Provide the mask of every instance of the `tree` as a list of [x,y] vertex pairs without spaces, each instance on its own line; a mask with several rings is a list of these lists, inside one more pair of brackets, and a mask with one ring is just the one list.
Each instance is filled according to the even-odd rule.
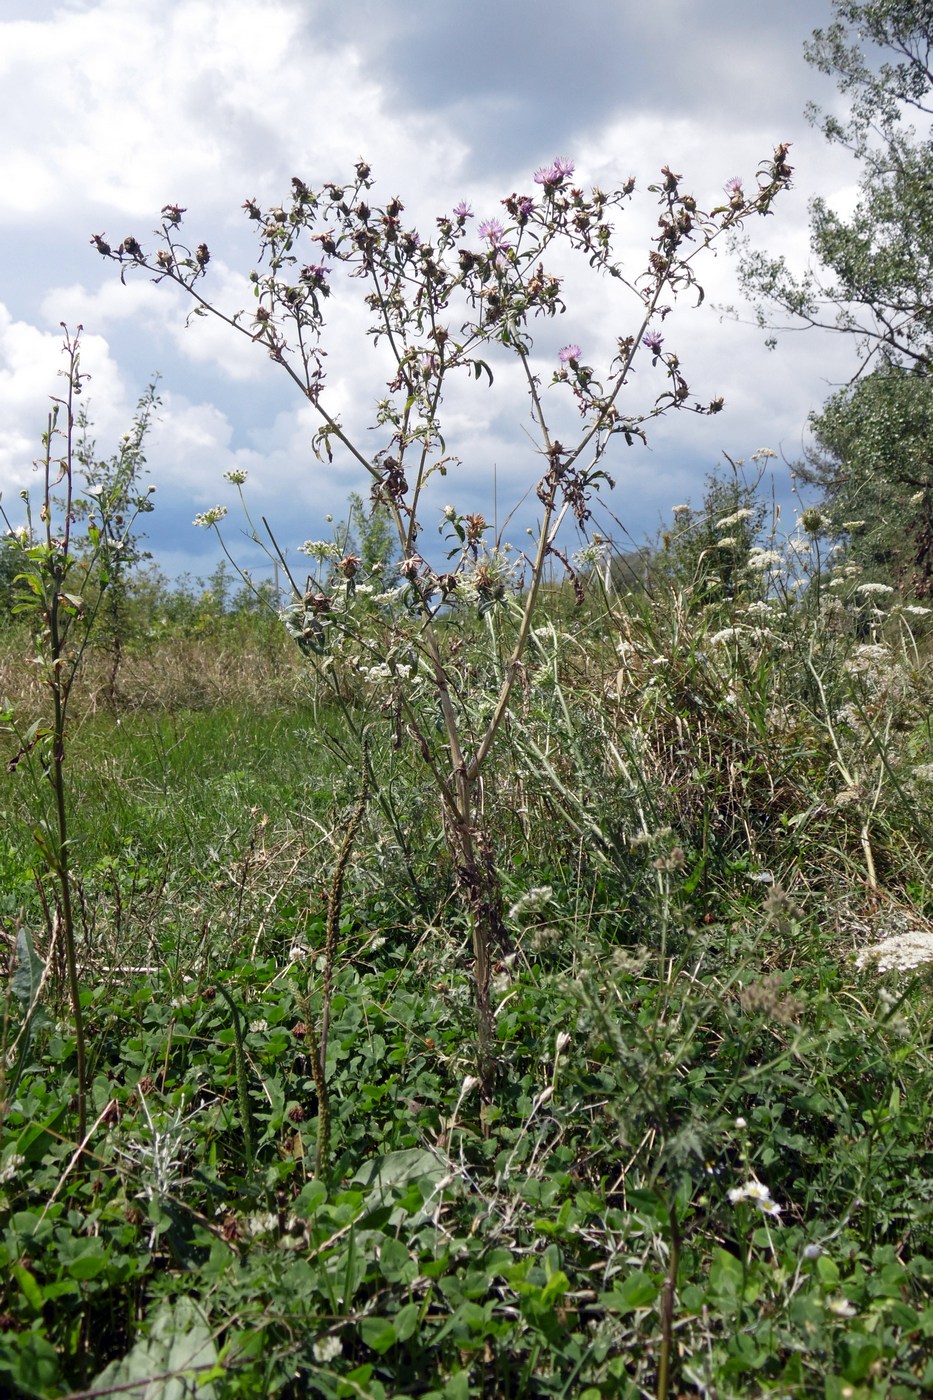
[[[154,379],[138,401],[131,431],[123,435],[116,452],[106,458],[98,457],[89,415],[83,407],[77,414],[75,456],[83,481],[83,497],[74,501],[75,518],[87,520],[87,534],[77,542],[97,558],[97,570],[91,583],[103,592],[103,603],[98,620],[97,641],[109,654],[108,698],[111,704],[116,704],[118,674],[130,625],[130,581],[133,570],[152,557],[142,546],[143,534],[125,528],[126,520],[151,511],[153,486],[144,489],[141,481],[146,469],[145,442],[159,403]],[[106,553],[97,553],[100,527],[105,521],[112,534]]]
[[768,326],[775,306],[805,325],[830,328],[852,337],[859,357],[852,381],[809,420],[816,444],[797,472],[821,493],[820,503],[855,561],[926,596],[933,591],[933,182],[933,0],[834,0],[834,22],[815,31],[804,52],[812,66],[833,77],[852,105],[845,123],[810,104],[806,115],[831,141],[850,150],[862,168],[858,204],[847,219],[816,197],[811,204],[811,246],[816,267],[797,277],[782,259],[751,252],[746,242],[740,262],[741,285],[755,302],[759,324]]
[[752,458],[755,468],[754,480],[749,481],[741,469],[743,464],[727,457],[730,472],[719,470],[707,475],[702,506],[698,511],[686,504],[677,508],[673,528],[664,532],[661,538],[662,549],[655,558],[653,571],[656,579],[665,579],[688,592],[696,607],[736,603],[749,588],[748,557],[761,532],[767,510],[757,495],[762,473],[760,463],[770,454],[758,453]]
[[359,556],[363,575],[369,577],[375,573],[390,577],[399,560],[399,543],[393,532],[391,516],[386,506],[377,500],[366,503],[358,492],[351,492],[348,497],[349,519],[335,529],[335,538],[345,540],[345,553]]
[[821,504],[836,534],[847,538],[849,556],[874,574],[889,576],[919,596],[933,596],[933,378],[890,363],[836,394],[811,421],[816,447],[797,471],[803,480],[821,492]]
[[827,139],[850,150],[863,167],[858,205],[849,219],[839,215],[820,196],[811,203],[811,246],[818,269],[797,277],[782,259],[744,249],[740,264],[742,286],[756,304],[759,324],[770,326],[771,307],[778,307],[799,323],[834,329],[853,338],[860,357],[859,374],[874,361],[910,366],[923,375],[933,372],[933,67],[933,0],[834,0],[834,22],[826,29],[816,29],[804,52],[809,64],[836,78],[840,90],[852,101],[847,123],[810,104],[807,118],[822,129]]

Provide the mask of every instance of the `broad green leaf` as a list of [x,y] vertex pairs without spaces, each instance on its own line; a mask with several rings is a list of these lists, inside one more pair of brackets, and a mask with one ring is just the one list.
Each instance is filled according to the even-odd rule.
[[400,1308],[394,1319],[394,1326],[396,1337],[399,1342],[407,1341],[417,1329],[420,1313],[420,1306],[415,1303],[409,1303]]
[[67,1271],[72,1278],[83,1281],[95,1278],[107,1265],[107,1256],[99,1240],[88,1241],[88,1247],[80,1254],[67,1263],[66,1267]]
[[544,1287],[541,1294],[541,1302],[546,1305],[551,1305],[570,1289],[570,1280],[563,1271],[559,1270],[551,1275]]
[[12,1270],[13,1275],[24,1297],[36,1313],[41,1312],[45,1302],[45,1295],[34,1277],[27,1268],[21,1265],[15,1265]]
[[644,1272],[638,1271],[629,1275],[614,1287],[613,1291],[605,1296],[608,1304],[615,1310],[623,1313],[652,1306],[658,1295],[658,1284]]
[[3,1393],[22,1396],[45,1397],[60,1393],[60,1368],[58,1355],[55,1349],[45,1337],[32,1333],[20,1334],[11,1333],[0,1335],[0,1386],[5,1373],[14,1386],[8,1393],[4,1388]]
[[27,1013],[34,1008],[39,994],[45,965],[35,952],[31,936],[26,928],[22,927],[17,931],[15,949],[15,964],[10,986],[13,994]]
[[369,1362],[348,1373],[338,1387],[338,1397],[358,1397],[369,1394],[367,1387],[373,1372],[373,1367]]
[[410,1227],[431,1216],[433,1206],[426,1206],[412,1215],[397,1198],[410,1183],[426,1180],[435,1188],[443,1178],[446,1170],[443,1161],[435,1154],[425,1149],[412,1148],[391,1152],[382,1157],[366,1163],[352,1178],[354,1184],[362,1184],[371,1187],[365,1201],[364,1216],[384,1205],[395,1205],[388,1222],[393,1226],[400,1226],[404,1220]]
[[410,1281],[417,1272],[417,1268],[410,1256],[407,1247],[399,1240],[389,1237],[383,1241],[379,1251],[379,1259],[381,1271],[388,1282]]
[[219,1358],[208,1319],[198,1304],[188,1297],[183,1297],[171,1304],[166,1304],[157,1312],[148,1336],[140,1339],[125,1357],[112,1363],[94,1379],[92,1389],[127,1387],[119,1392],[127,1400],[216,1400],[217,1392],[210,1378]]
[[318,1179],[313,1179],[305,1184],[295,1201],[293,1207],[294,1212],[300,1219],[309,1220],[326,1200],[327,1194],[325,1186]]
[[380,1317],[364,1317],[360,1322],[360,1334],[364,1343],[381,1355],[388,1351],[396,1343],[396,1333],[395,1328],[391,1320]]
[[450,1377],[443,1389],[444,1400],[469,1400],[470,1389],[469,1384],[469,1373],[465,1370],[461,1370]]

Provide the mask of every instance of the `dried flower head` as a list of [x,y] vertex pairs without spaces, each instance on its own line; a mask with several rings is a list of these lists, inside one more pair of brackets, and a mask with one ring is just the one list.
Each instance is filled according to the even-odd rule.
[[799,1019],[803,1008],[800,1002],[792,996],[786,995],[781,976],[776,973],[752,982],[742,989],[739,995],[740,1005],[747,1015],[761,1014],[768,1023],[784,1025],[794,1025]]
[[524,915],[539,912],[547,906],[553,898],[553,888],[549,885],[530,887],[510,908],[507,915],[509,921],[514,922]]
[[824,532],[828,524],[826,517],[817,509],[809,508],[803,511],[800,522],[805,534],[815,537]]

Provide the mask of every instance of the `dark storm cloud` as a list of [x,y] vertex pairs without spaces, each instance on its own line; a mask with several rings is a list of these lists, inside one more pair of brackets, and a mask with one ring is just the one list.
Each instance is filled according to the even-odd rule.
[[433,0],[412,0],[402,11],[377,0],[317,12],[312,23],[320,35],[352,44],[365,55],[363,66],[385,86],[388,101],[443,116],[471,149],[464,173],[473,174],[494,164],[533,163],[553,156],[555,138],[571,145],[596,127],[633,113],[717,123],[740,111],[763,123],[801,120],[805,101],[829,93],[828,82],[803,62],[802,46],[814,27],[830,19],[830,0],[785,0],[780,6],[739,0],[710,0],[703,4],[666,0],[650,5],[580,0],[572,7],[533,0],[476,0],[470,5],[442,5]]

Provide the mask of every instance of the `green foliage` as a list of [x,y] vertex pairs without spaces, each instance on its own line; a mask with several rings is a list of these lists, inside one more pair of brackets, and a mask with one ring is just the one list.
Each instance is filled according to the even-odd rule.
[[933,193],[928,176],[933,154],[929,125],[933,104],[928,56],[933,34],[933,9],[928,0],[916,4],[897,0],[833,0],[834,21],[826,30],[816,30],[805,52],[809,62],[835,79],[852,104],[847,122],[810,108],[809,115],[830,140],[849,148],[862,165],[859,202],[850,218],[839,215],[820,197],[811,205],[811,245],[818,269],[799,278],[782,260],[746,251],[739,270],[746,290],[760,301],[760,324],[768,324],[767,305],[776,306],[808,324],[830,326],[854,337],[866,363],[873,355],[929,373],[933,351]]
[[837,536],[846,540],[846,555],[880,580],[894,580],[919,597],[928,597],[933,589],[933,380],[890,364],[861,379],[832,398],[810,421],[818,448],[800,469],[801,477],[820,491],[820,502]]
[[[743,471],[743,465],[730,461],[730,473],[718,472],[708,475],[702,507],[696,511],[687,503],[677,509],[672,527],[662,534],[662,549],[652,557],[650,575],[654,587],[666,586],[686,590],[700,606],[722,601],[730,602],[749,601],[760,593],[747,567],[750,550],[760,537],[767,510],[756,494],[760,473],[750,482]],[[761,453],[753,459],[755,465],[771,454]]]
[[359,555],[362,575],[367,578],[375,574],[389,580],[396,571],[400,557],[398,540],[394,532],[391,516],[385,504],[377,499],[366,504],[358,493],[351,492],[348,499],[349,517],[347,522],[335,528],[335,538],[342,541],[345,554]]
[[207,1316],[194,1300],[184,1296],[175,1302],[162,1305],[147,1323],[146,1333],[125,1357],[108,1365],[92,1382],[93,1388],[105,1391],[107,1387],[120,1388],[121,1392],[130,1395],[144,1394],[151,1400],[176,1400],[183,1396],[197,1397],[201,1400],[215,1400],[217,1391],[212,1378],[222,1379],[224,1372]]
[[[420,763],[396,738],[392,708],[360,700],[372,747],[372,799],[362,812],[355,748],[337,744],[339,709],[319,725],[309,708],[99,714],[77,728],[71,751],[76,885],[94,970],[84,994],[91,1136],[80,1171],[74,1163],[76,1040],[49,983],[0,1097],[0,1389],[44,1398],[117,1384],[208,1396],[630,1397],[645,1394],[923,1395],[933,1383],[933,1069],[929,961],[883,973],[876,945],[933,949],[928,860],[933,750],[929,615],[887,591],[865,593],[807,512],[789,542],[769,530],[750,542],[729,591],[694,588],[695,563],[637,592],[590,596],[566,618],[560,604],[532,636],[523,698],[486,773],[484,814],[507,888],[510,947],[491,981],[502,1068],[493,1105],[482,1105],[473,1057],[471,981],[459,951],[469,932]],[[16,773],[7,775],[3,879],[30,925],[41,907],[27,875],[33,852]],[[21,943],[13,969],[9,1049],[45,966]],[[330,1160],[316,1169],[322,1105],[315,1055],[326,1006]]]
[[[238,1060],[223,999],[167,973],[125,982],[92,1003],[96,1034],[110,1043],[95,1079],[95,1108],[101,1115],[89,1177],[68,1172],[62,1104],[45,1066],[68,1072],[73,1045],[50,1031],[6,1115],[0,1224],[0,1374],[31,1396],[155,1377],[219,1397],[271,1393],[423,1395],[430,1376],[439,1395],[629,1395],[652,1387],[658,1356],[668,1241],[678,1219],[675,1371],[681,1391],[703,1381],[732,1396],[765,1385],[816,1396],[865,1378],[879,1358],[910,1395],[928,1385],[932,1218],[928,1191],[933,1077],[928,1003],[919,987],[895,1008],[852,986],[832,940],[799,920],[794,935],[808,957],[775,982],[753,931],[723,948],[720,929],[694,935],[690,950],[657,971],[639,949],[607,955],[590,922],[575,919],[576,975],[515,969],[506,1005],[511,1051],[509,1080],[485,1137],[463,1037],[470,1018],[453,967],[411,949],[404,930],[385,926],[379,949],[357,935],[344,950],[336,982],[330,1069],[339,1160],[331,1180],[311,1176],[316,1128],[314,1082],[297,1020],[303,965],[242,960],[228,974],[240,1003],[258,1160],[249,1172],[238,1095]],[[743,1198],[748,1182],[767,1188]]]

